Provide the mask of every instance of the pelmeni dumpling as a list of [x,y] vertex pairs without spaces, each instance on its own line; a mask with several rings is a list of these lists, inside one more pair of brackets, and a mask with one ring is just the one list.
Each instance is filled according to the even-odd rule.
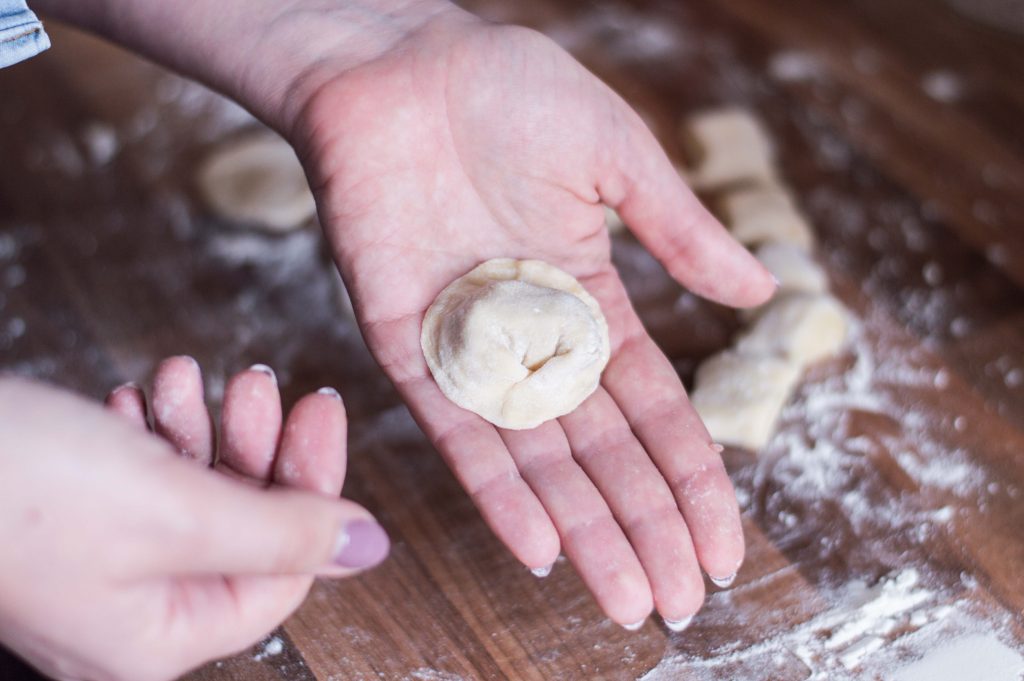
[[456,404],[479,415],[499,427],[524,430],[571,412],[595,390],[611,353],[607,325],[599,305],[572,276],[544,262],[533,260],[496,259],[483,263],[445,288],[427,311],[422,328],[421,345],[431,373],[444,394]]

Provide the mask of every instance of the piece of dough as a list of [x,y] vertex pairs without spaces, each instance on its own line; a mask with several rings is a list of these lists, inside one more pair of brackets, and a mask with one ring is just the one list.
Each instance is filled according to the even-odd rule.
[[342,311],[346,314],[349,319],[355,319],[355,315],[353,305],[348,291],[343,279],[337,269],[333,265],[330,267],[333,284],[333,289],[337,303]]
[[773,184],[737,188],[725,194],[719,201],[719,211],[723,221],[737,240],[746,245],[755,245],[769,243],[788,243],[807,251],[812,249],[815,241],[812,229],[797,207],[791,195],[785,189]]
[[281,137],[268,131],[252,133],[218,147],[203,161],[198,173],[198,182],[204,198],[219,215],[230,220],[274,232],[289,231],[300,227],[316,214],[316,205],[303,170],[291,146]]
[[777,419],[800,375],[799,366],[778,357],[745,355],[731,351],[725,351],[706,360],[697,371],[695,387],[690,396],[691,402],[715,441],[744,447],[754,450],[761,448],[771,437]]
[[790,293],[826,293],[828,289],[828,278],[822,267],[803,249],[787,243],[768,243],[756,250],[755,257],[779,280],[778,296]]
[[738,352],[746,355],[775,356],[786,360],[801,368],[837,353],[845,343],[847,337],[848,323],[846,310],[835,298],[826,294],[789,294],[772,301],[749,330],[736,340],[735,347]]
[[748,324],[759,317],[770,307],[773,302],[793,293],[803,293],[822,294],[828,292],[828,279],[826,273],[809,254],[800,248],[788,243],[769,243],[764,245],[755,252],[755,256],[775,277],[779,285],[775,296],[772,301],[758,307],[740,310],[739,314],[741,319]]
[[698,190],[711,190],[743,182],[771,182],[775,176],[773,149],[767,134],[758,120],[746,110],[734,108],[724,108],[702,112],[691,116],[684,121],[681,132],[684,141],[694,161],[687,174],[691,187]]
[[572,276],[544,262],[533,260],[495,259],[483,263],[450,284],[437,297],[425,315],[420,342],[431,373],[444,394],[455,403],[506,429],[527,429],[571,412],[595,390],[611,353],[607,325],[599,305]]
[[626,229],[626,226],[621,217],[616,210],[608,206],[604,206],[606,226],[610,234],[615,235],[625,233]]

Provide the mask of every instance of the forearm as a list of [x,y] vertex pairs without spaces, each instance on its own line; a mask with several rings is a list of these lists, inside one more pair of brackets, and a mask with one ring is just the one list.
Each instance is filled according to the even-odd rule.
[[375,58],[440,13],[458,11],[446,0],[34,0],[33,7],[51,16],[92,31],[208,85],[239,101],[271,126],[286,131],[302,103],[293,95],[324,60],[330,60],[337,73]]

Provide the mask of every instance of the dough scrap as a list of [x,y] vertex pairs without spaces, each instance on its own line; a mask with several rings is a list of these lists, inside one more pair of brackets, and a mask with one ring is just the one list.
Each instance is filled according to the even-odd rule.
[[728,192],[719,201],[719,212],[734,238],[746,245],[755,245],[767,243],[789,243],[808,252],[813,248],[815,239],[813,232],[806,219],[800,212],[792,196],[784,189],[774,184],[742,187]]
[[783,243],[769,243],[764,245],[755,252],[756,257],[775,277],[779,284],[776,294],[772,301],[758,307],[740,310],[739,314],[741,319],[748,324],[762,315],[775,301],[794,293],[824,294],[828,292],[828,279],[826,273],[810,254],[791,244]]
[[219,146],[203,161],[198,173],[198,184],[204,199],[223,218],[273,232],[291,231],[300,227],[316,214],[316,205],[303,170],[291,146],[281,137],[268,131],[259,131]]
[[765,445],[771,437],[778,417],[800,375],[800,367],[778,357],[745,355],[728,350],[707,359],[697,370],[695,387],[690,396],[691,402],[715,441],[756,450]]
[[340,309],[348,318],[354,320],[355,316],[354,309],[351,298],[343,279],[337,269],[332,264],[331,268],[332,286],[334,295]]
[[626,232],[626,226],[621,217],[616,210],[608,206],[604,206],[605,216],[605,222],[609,233],[613,235],[621,234]]
[[761,246],[755,253],[756,258],[779,280],[778,296],[790,293],[826,293],[828,289],[828,278],[822,267],[804,250],[788,243],[771,243]]
[[420,341],[429,369],[443,393],[456,404],[479,415],[495,425],[510,429],[527,429],[571,412],[596,389],[611,353],[607,324],[599,305],[572,276],[542,261],[503,258],[486,261],[447,286],[437,297],[425,314]]
[[696,159],[687,173],[691,187],[697,190],[711,190],[742,182],[771,182],[775,179],[774,156],[772,144],[760,121],[746,110],[735,108],[722,108],[694,114],[684,121],[681,132],[684,144],[691,150],[690,156]]
[[749,330],[739,337],[735,344],[736,350],[742,354],[761,356],[775,356],[786,360],[801,368],[837,353],[843,346],[847,338],[848,324],[847,314],[843,305],[830,295],[812,294],[789,294],[772,301]]

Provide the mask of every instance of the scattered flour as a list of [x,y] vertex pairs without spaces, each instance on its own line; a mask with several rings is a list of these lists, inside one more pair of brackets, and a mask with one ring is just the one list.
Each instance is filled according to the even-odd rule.
[[280,654],[284,651],[284,642],[280,637],[274,636],[263,643],[261,650],[257,654],[253,656],[253,660],[258,661],[262,661],[268,658],[276,656]]
[[1022,655],[999,641],[997,630],[1008,627],[1013,616],[1007,614],[1000,622],[976,617],[965,599],[951,602],[942,589],[931,588],[916,567],[891,572],[873,585],[860,581],[850,582],[829,593],[829,608],[798,625],[751,645],[724,646],[698,655],[682,653],[666,656],[659,665],[640,678],[644,681],[666,681],[683,678],[699,681],[726,678],[742,678],[749,681],[788,679],[815,681],[851,681],[868,678],[896,679],[906,681],[1019,681],[1024,665]]
[[81,136],[91,162],[95,167],[100,167],[109,163],[119,151],[119,144],[116,130],[109,123],[95,121],[86,125],[82,131]]
[[963,93],[963,83],[961,78],[955,73],[943,70],[930,72],[924,76],[921,82],[921,87],[928,96],[937,101],[944,103],[951,103],[959,100]]
[[812,80],[821,76],[823,71],[820,61],[812,55],[804,52],[796,51],[777,52],[771,59],[768,66],[768,73],[777,80],[785,82],[795,82]]
[[961,637],[931,651],[917,661],[898,670],[893,677],[894,681],[960,681],[966,679],[977,681],[1019,681],[1024,675],[1024,656],[1003,644],[993,633],[981,634],[976,633]]
[[419,668],[409,673],[409,678],[418,681],[463,681],[463,677],[453,673],[445,672],[429,668]]

